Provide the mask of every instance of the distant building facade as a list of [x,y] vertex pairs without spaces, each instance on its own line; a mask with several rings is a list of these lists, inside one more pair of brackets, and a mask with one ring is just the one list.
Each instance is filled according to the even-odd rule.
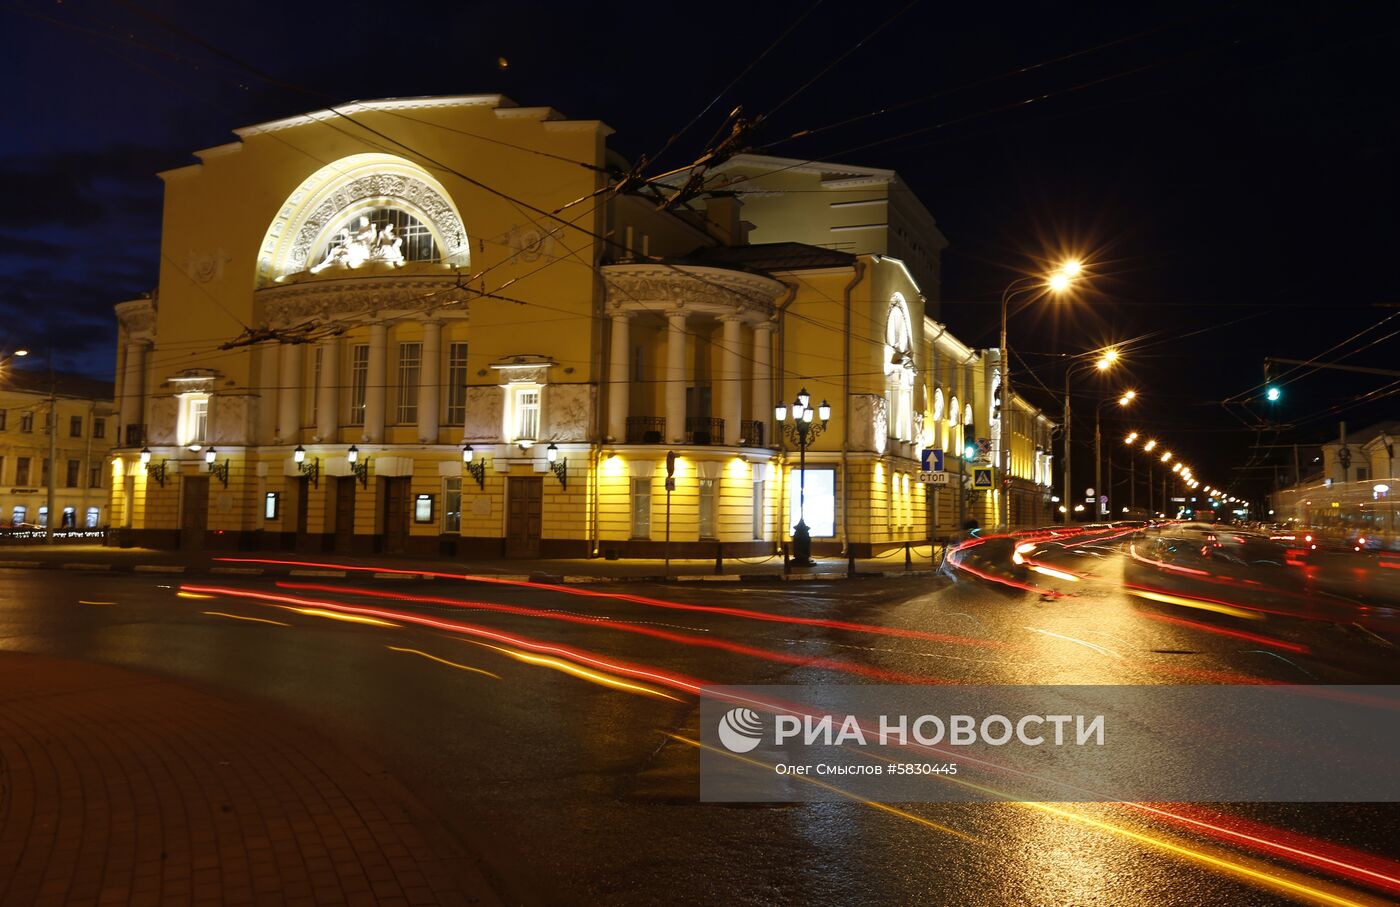
[[1400,506],[1400,481],[1396,468],[1396,443],[1400,438],[1400,421],[1391,420],[1348,433],[1344,422],[1337,438],[1321,444],[1320,469],[1294,485],[1275,492],[1270,499],[1274,520],[1339,530],[1350,533],[1378,533],[1393,546],[1400,549],[1400,522],[1396,519]]
[[[109,490],[107,454],[115,445],[115,425],[112,384],[79,376],[9,368],[0,373],[0,529],[19,530],[49,526],[48,485],[54,482],[54,528],[99,528],[107,524]],[[52,445],[57,457],[51,457],[51,418],[56,411]]]
[[[161,282],[152,297],[121,303],[117,380],[121,445],[112,467],[112,519],[137,544],[493,556],[754,556],[778,551],[798,517],[797,449],[774,419],[774,405],[805,391],[832,406],[830,425],[808,450],[805,510],[817,553],[866,555],[948,534],[969,518],[991,526],[1003,484],[973,489],[974,467],[996,461],[1004,419],[995,406],[997,353],[965,347],[935,317],[938,253],[946,243],[928,213],[890,171],[742,156],[716,169],[727,190],[662,211],[651,197],[609,192],[608,126],[485,96],[368,102],[238,130],[239,142],[197,153],[202,163],[167,172]],[[1004,434],[1012,449],[1013,523],[1049,522],[1051,422],[1017,397]],[[919,483],[921,449],[945,449],[950,473],[968,443],[977,461],[964,463],[965,489]],[[781,201],[790,195],[812,211],[795,215]]]

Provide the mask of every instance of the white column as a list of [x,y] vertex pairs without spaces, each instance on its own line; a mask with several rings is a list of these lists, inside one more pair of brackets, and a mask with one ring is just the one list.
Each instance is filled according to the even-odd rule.
[[257,407],[257,423],[256,444],[272,444],[277,434],[278,414],[278,391],[280,364],[280,350],[278,344],[264,344],[258,350],[260,359],[259,380],[259,397]]
[[[763,427],[763,442],[765,446],[772,443],[772,414],[777,401],[773,399],[771,363],[773,324],[766,321],[755,325],[753,332],[752,366],[753,370],[751,419]],[[750,438],[747,442],[749,446],[758,446],[758,439]]]
[[741,362],[742,322],[737,316],[726,316],[721,319],[722,325],[722,345],[720,385],[720,413],[724,423],[723,432],[725,445],[736,445],[743,434],[741,430],[742,406]]
[[316,440],[321,443],[336,443],[338,439],[340,364],[340,342],[338,337],[331,337],[320,341],[321,355],[320,381],[318,386]]
[[279,353],[280,360],[279,377],[277,441],[287,445],[300,440],[302,397],[303,360],[301,344],[281,343]]
[[[121,437],[120,443],[126,446],[127,442],[125,434],[129,425],[141,425],[144,410],[146,357],[151,343],[144,339],[129,339],[127,345],[123,386],[123,394],[120,406]],[[133,438],[132,443],[138,446],[144,444],[144,437]]]
[[420,372],[417,402],[418,424],[418,438],[421,443],[434,444],[438,442],[440,423],[441,351],[441,322],[430,320],[423,323],[423,336],[420,363]]
[[668,323],[667,346],[667,365],[665,399],[665,438],[668,443],[684,443],[686,408],[685,404],[686,374],[685,363],[687,314],[683,311],[672,311],[667,314]]
[[629,413],[630,387],[630,324],[631,314],[627,312],[616,312],[611,317],[610,358],[608,376],[608,438],[617,443],[625,442],[627,435],[627,420]]
[[387,338],[387,326],[381,323],[370,324],[369,333],[364,419],[362,439],[369,442],[378,443],[383,442],[385,421]]

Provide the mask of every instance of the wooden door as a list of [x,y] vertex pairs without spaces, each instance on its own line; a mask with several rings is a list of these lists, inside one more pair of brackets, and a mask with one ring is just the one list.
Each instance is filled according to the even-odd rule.
[[355,506],[357,479],[353,476],[335,478],[335,508],[334,547],[337,552],[349,553],[353,550]]
[[530,558],[539,556],[542,524],[543,477],[507,477],[507,504],[506,557]]
[[384,532],[383,543],[385,553],[403,553],[407,546],[410,518],[410,477],[390,477],[382,479],[383,485],[383,520]]
[[204,547],[205,535],[207,528],[209,485],[209,476],[182,476],[181,480],[181,548],[187,550],[199,550]]

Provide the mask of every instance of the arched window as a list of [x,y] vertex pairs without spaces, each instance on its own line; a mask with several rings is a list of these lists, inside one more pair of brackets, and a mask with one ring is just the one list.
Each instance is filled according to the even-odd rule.
[[963,444],[962,431],[962,425],[958,418],[960,410],[958,397],[954,395],[951,400],[948,411],[948,436],[949,442],[948,446],[960,452]]
[[884,369],[886,381],[886,396],[889,414],[888,425],[889,437],[904,441],[914,440],[913,393],[915,373],[914,365],[912,328],[906,302],[901,294],[897,293],[892,296],[887,316],[884,351]]
[[440,254],[431,230],[411,214],[395,207],[378,206],[362,209],[344,216],[324,244],[311,258],[317,263],[309,269],[313,274],[330,267],[356,267],[367,261],[378,261],[390,264],[439,260]]

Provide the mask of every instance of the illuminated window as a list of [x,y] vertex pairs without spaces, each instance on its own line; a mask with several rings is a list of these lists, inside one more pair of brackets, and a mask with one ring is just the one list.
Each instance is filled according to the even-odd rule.
[[27,520],[27,507],[23,506],[15,506],[12,511],[11,526],[16,527],[23,526]]
[[405,211],[387,206],[356,211],[344,219],[328,241],[311,259],[317,263],[309,270],[315,273],[328,268],[355,268],[367,262],[377,261],[392,264],[414,261],[438,261],[441,257],[434,236],[429,228]]
[[712,539],[716,538],[717,487],[718,483],[716,479],[700,478],[699,483],[699,538],[704,539]]
[[507,388],[509,405],[507,415],[508,425],[507,440],[512,441],[526,440],[533,441],[538,439],[540,422],[541,389],[538,384],[513,384]]
[[651,535],[651,478],[632,478],[631,483],[631,537],[637,539],[649,539]]
[[444,503],[442,532],[452,534],[459,534],[461,530],[461,478],[444,478]]
[[180,403],[177,419],[177,440],[181,446],[205,445],[208,433],[209,394],[183,394],[179,395]]
[[414,509],[414,522],[419,524],[432,523],[434,520],[435,496],[431,494],[419,494],[415,496]]
[[96,506],[87,508],[86,514],[85,528],[92,529],[98,528],[100,524],[101,512],[101,508]]
[[762,540],[765,536],[764,528],[765,524],[766,496],[765,498],[766,484],[764,479],[754,479],[752,493],[752,537],[756,540]]
[[[835,537],[835,470],[831,468],[810,468],[806,470],[805,493],[805,521],[812,537]],[[794,468],[790,480],[790,513],[793,530],[803,509],[799,502],[803,471]]]
[[887,317],[884,352],[884,363],[889,437],[905,441],[913,441],[913,389],[915,377],[910,319],[906,303],[902,295],[897,293],[892,298]]
[[418,420],[417,403],[420,377],[422,344],[417,342],[399,343],[398,390],[396,421],[401,424],[414,423]]
[[450,425],[464,425],[465,421],[468,376],[467,371],[467,362],[468,344],[464,342],[453,342],[449,346],[447,377],[447,401],[446,422]]
[[280,498],[280,493],[276,492],[267,492],[265,496],[264,509],[264,520],[275,520],[279,518]]
[[366,401],[367,392],[369,348],[367,344],[356,344],[351,347],[351,377],[349,425],[362,427],[365,423]]

